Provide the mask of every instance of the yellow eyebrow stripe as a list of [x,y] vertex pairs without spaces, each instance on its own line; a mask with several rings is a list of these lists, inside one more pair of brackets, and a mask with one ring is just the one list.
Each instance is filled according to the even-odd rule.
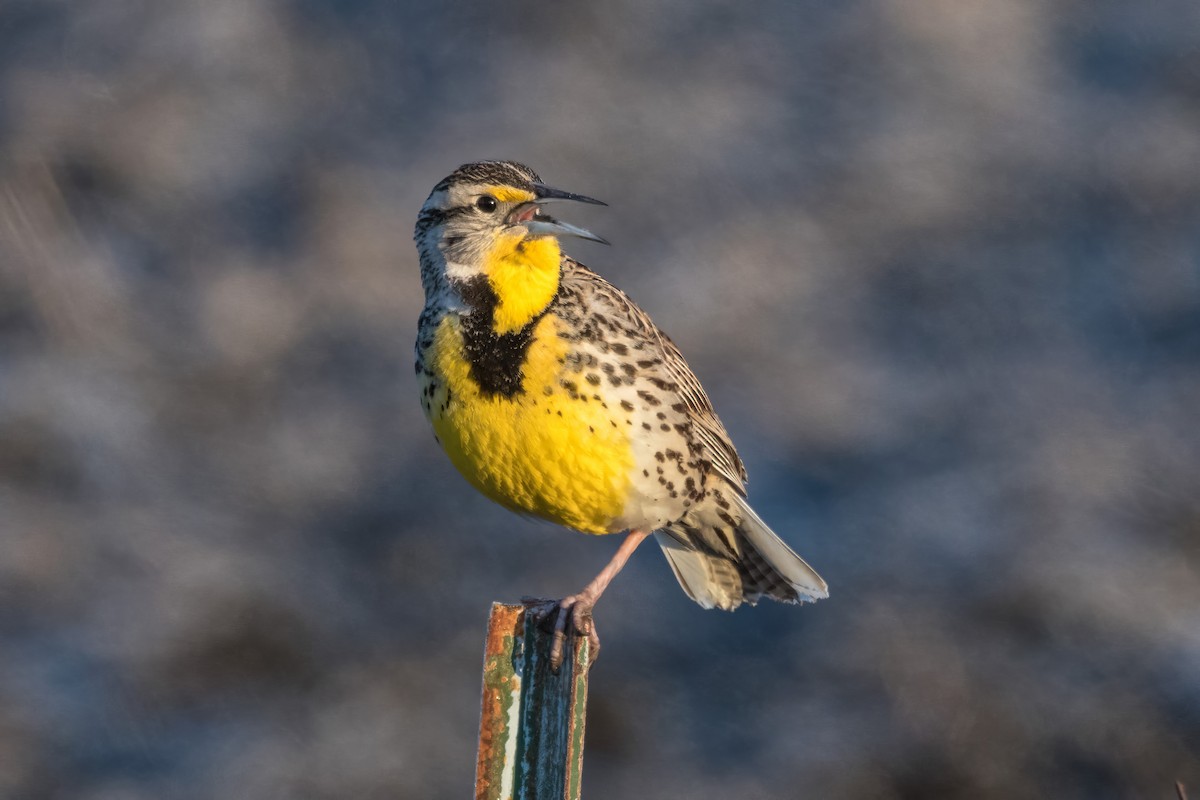
[[528,191],[511,187],[498,185],[486,186],[485,191],[501,202],[513,202],[517,203],[528,202],[536,199],[535,195]]

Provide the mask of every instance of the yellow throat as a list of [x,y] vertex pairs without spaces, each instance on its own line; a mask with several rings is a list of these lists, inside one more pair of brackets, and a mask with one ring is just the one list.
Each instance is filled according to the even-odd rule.
[[514,333],[524,327],[546,308],[557,293],[560,274],[561,251],[557,239],[550,237],[526,239],[520,234],[500,234],[493,247],[485,254],[483,271],[497,299],[493,315],[493,329],[498,334]]

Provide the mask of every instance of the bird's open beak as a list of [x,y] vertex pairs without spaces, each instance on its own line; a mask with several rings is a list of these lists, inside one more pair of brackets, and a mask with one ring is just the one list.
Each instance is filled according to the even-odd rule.
[[603,202],[592,198],[539,184],[534,184],[535,200],[517,207],[509,216],[508,223],[516,225],[523,225],[534,236],[570,236],[606,244],[610,244],[605,239],[583,228],[555,219],[544,212],[542,206],[548,203],[562,201],[573,201],[599,205],[608,205]]

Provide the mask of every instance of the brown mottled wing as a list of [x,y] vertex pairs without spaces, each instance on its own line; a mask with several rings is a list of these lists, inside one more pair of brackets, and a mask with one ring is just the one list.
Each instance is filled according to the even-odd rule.
[[581,295],[608,304],[629,323],[642,331],[649,342],[656,343],[662,357],[665,370],[679,387],[679,397],[688,410],[688,417],[717,474],[724,478],[740,495],[745,496],[744,486],[747,478],[744,466],[702,386],[671,339],[622,291],[574,260],[564,256],[563,271],[563,282],[579,284]]
[[689,412],[689,417],[715,468],[740,495],[745,496],[746,470],[732,443],[728,434],[715,412],[710,401],[698,380],[675,345],[644,313],[638,310],[639,315],[657,336],[665,354],[664,366],[680,386],[680,394]]

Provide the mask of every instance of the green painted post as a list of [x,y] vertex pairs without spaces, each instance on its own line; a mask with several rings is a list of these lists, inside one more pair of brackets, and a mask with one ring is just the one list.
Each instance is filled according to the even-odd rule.
[[488,629],[483,672],[482,707],[476,781],[476,800],[580,800],[588,669],[590,657],[587,639],[568,633],[563,663],[557,676],[550,671],[549,662],[555,606],[552,602],[524,605],[493,604]]

